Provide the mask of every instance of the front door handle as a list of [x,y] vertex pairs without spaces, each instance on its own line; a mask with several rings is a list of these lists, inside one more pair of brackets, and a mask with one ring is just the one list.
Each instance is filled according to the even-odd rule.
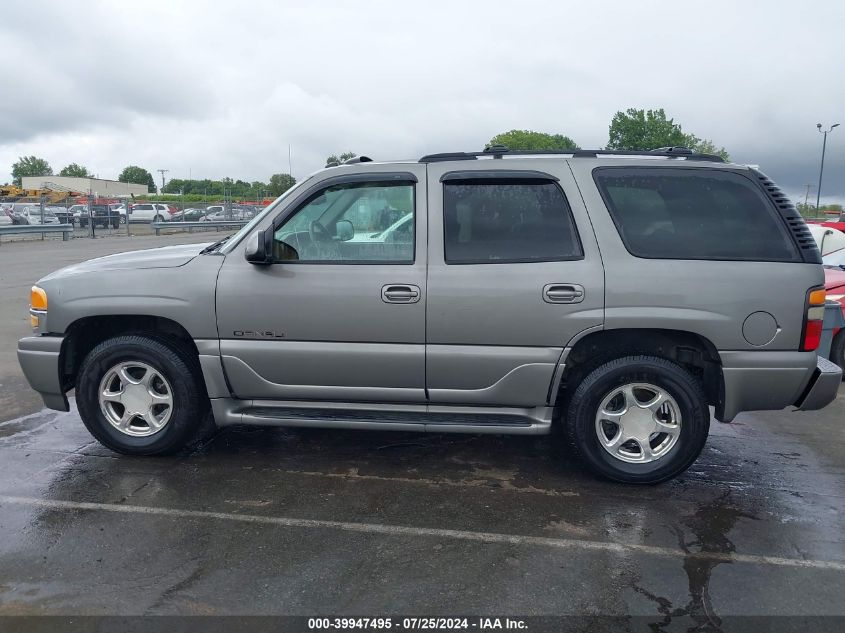
[[389,303],[415,303],[419,301],[421,293],[419,287],[415,285],[405,284],[390,284],[382,287],[381,295],[384,302]]
[[583,286],[578,284],[559,283],[557,284],[548,284],[543,287],[543,300],[548,303],[561,304],[569,304],[582,302],[584,298],[584,290]]

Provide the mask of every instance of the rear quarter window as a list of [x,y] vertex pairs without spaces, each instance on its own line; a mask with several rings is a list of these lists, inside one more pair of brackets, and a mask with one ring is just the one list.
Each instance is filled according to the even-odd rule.
[[768,261],[801,262],[798,250],[782,219],[756,184],[741,174],[722,170],[695,168],[629,168],[603,167],[592,171],[595,181],[626,248],[632,255],[643,258]]

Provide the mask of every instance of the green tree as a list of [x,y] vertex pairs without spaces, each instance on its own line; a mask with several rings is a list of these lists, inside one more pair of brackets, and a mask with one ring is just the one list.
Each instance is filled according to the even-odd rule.
[[33,156],[19,157],[19,160],[12,165],[13,185],[21,186],[23,176],[45,176],[54,174],[47,160]]
[[160,193],[167,194],[176,194],[174,193],[184,194],[191,193],[190,185],[191,181],[175,178],[168,180]]
[[342,153],[338,155],[333,154],[327,157],[326,162],[326,167],[332,166],[333,163],[341,164],[345,161],[352,158],[356,157],[358,155],[356,153],[349,151]]
[[87,169],[87,168],[76,163],[72,163],[62,168],[59,174],[61,176],[87,178],[92,177],[92,174]]
[[130,165],[130,166],[125,167],[118,177],[119,182],[132,183],[146,185],[149,193],[156,193],[156,186],[152,174],[147,170],[137,166]]
[[514,130],[495,135],[490,141],[488,145],[504,145],[513,150],[556,150],[579,149],[578,145],[569,137],[561,134],[552,134],[527,130]]
[[688,147],[699,153],[717,155],[721,157],[726,161],[730,161],[730,157],[727,151],[724,147],[718,147],[711,141],[707,139],[700,139],[691,134],[686,137],[688,137]]
[[278,173],[271,176],[268,189],[271,196],[275,197],[279,196],[296,184],[296,179],[289,174],[285,173]]
[[727,160],[729,156],[725,149],[716,147],[713,142],[684,132],[680,124],[667,117],[664,109],[648,110],[630,108],[624,112],[618,111],[612,119],[609,129],[609,141],[606,149],[631,150],[650,150],[670,146],[686,147],[702,153],[718,154]]

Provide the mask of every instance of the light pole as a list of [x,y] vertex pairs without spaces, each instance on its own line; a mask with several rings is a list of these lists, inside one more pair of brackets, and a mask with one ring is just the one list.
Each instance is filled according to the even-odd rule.
[[818,122],[817,127],[818,131],[823,134],[823,145],[820,169],[819,182],[817,190],[817,199],[816,210],[818,211],[820,204],[820,198],[822,182],[826,144],[826,136],[835,128],[839,126],[839,123],[834,124],[826,131],[822,131],[822,124]]

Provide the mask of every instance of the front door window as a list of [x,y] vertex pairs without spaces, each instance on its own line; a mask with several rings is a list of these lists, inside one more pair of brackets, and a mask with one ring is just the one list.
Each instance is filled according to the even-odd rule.
[[275,262],[322,263],[328,262],[357,264],[376,263],[414,263],[414,184],[409,182],[399,183],[363,182],[332,186],[313,195],[274,233],[273,252]]

